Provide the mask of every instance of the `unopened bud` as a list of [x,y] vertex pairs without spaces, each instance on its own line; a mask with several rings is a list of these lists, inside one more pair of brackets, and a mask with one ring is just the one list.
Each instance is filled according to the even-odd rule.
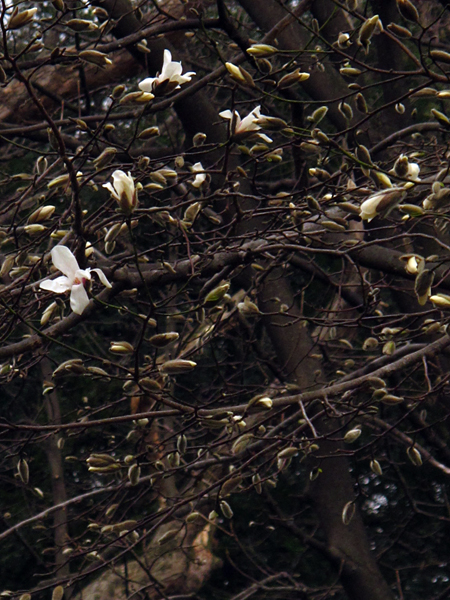
[[180,335],[176,332],[167,332],[169,333],[157,334],[152,336],[148,340],[150,344],[158,348],[164,347],[178,340]]
[[392,405],[400,404],[404,402],[404,398],[396,396],[392,394],[386,394],[381,397],[380,401],[384,404],[394,406]]
[[122,97],[119,104],[146,104],[155,97],[151,92],[131,92]]
[[228,519],[232,519],[234,514],[232,509],[230,505],[224,500],[223,499],[220,503],[220,508],[224,517]]
[[107,55],[101,52],[94,50],[86,50],[80,52],[79,55],[80,58],[85,61],[102,67],[113,64]]
[[24,228],[25,233],[29,235],[35,235],[41,233],[46,230],[46,226],[39,224],[33,224],[29,225],[26,225]]
[[382,468],[378,460],[374,459],[370,462],[370,467],[372,471],[376,474],[380,476],[383,474]]
[[350,430],[345,433],[344,438],[344,442],[349,444],[354,442],[360,437],[361,433],[362,433],[361,428],[357,427]]
[[160,135],[160,132],[159,127],[155,126],[145,129],[139,134],[138,138],[144,140],[152,138]]
[[367,52],[368,47],[372,36],[376,28],[380,22],[378,14],[366,20],[361,27],[357,41],[358,45],[363,46]]
[[207,138],[206,134],[205,134],[201,132],[197,132],[193,137],[193,146],[196,147],[203,145]]
[[70,20],[65,25],[76,32],[88,31],[92,31],[98,29],[98,27],[93,21],[82,19],[75,18]]
[[55,206],[51,205],[47,205],[39,208],[32,213],[29,217],[27,221],[28,224],[39,223],[51,217],[55,210]]
[[353,111],[351,107],[348,103],[344,102],[340,102],[338,106],[338,108],[339,112],[343,115],[346,120],[351,121],[353,117]]
[[58,305],[56,302],[52,302],[45,310],[41,318],[40,322],[42,326],[45,326],[50,320],[54,314],[57,309]]
[[52,594],[52,600],[62,600],[62,599],[64,595],[64,590],[63,586],[59,585],[54,588]]
[[43,174],[46,170],[48,167],[48,162],[47,158],[43,156],[39,156],[39,157],[36,162],[36,170],[39,175]]
[[277,53],[278,51],[276,47],[266,44],[255,44],[248,48],[246,52],[254,57],[259,58],[271,56]]
[[293,72],[287,74],[280,79],[277,86],[278,89],[286,89],[298,83],[302,83],[310,78],[310,74],[305,72],[301,72],[300,69],[297,69]]
[[277,455],[277,459],[288,459],[293,457],[297,455],[298,453],[298,448],[294,447],[289,447],[280,451]]
[[387,29],[392,32],[392,33],[398,37],[404,38],[408,38],[412,37],[412,35],[411,31],[406,28],[395,23],[390,23],[387,25]]
[[262,492],[261,478],[259,474],[257,473],[252,476],[252,482],[255,488],[256,493],[261,494]]
[[344,49],[351,45],[350,36],[348,33],[345,33],[341,32],[338,37],[338,44],[339,48]]
[[157,380],[150,378],[144,378],[140,379],[139,384],[144,391],[151,393],[156,393],[160,391],[161,391],[161,386],[158,382]]
[[322,106],[315,110],[307,119],[314,124],[318,124],[326,115],[328,111],[328,107],[326,106]]
[[111,97],[114,99],[112,100],[117,100],[121,98],[123,95],[126,89],[124,85],[117,85],[113,90],[111,94]]
[[101,169],[108,165],[113,159],[117,153],[117,149],[113,147],[106,147],[100,155],[93,160],[94,165],[97,170]]
[[421,466],[422,464],[422,459],[421,454],[418,449],[413,446],[407,449],[407,454],[410,461],[416,466]]
[[183,434],[177,437],[177,449],[178,451],[181,455],[185,453],[187,448],[187,440],[186,435]]
[[340,74],[344,76],[352,77],[356,77],[360,75],[361,74],[361,70],[351,67],[341,67],[340,70]]
[[450,296],[443,294],[436,294],[429,297],[430,301],[437,307],[444,309],[449,309],[450,307]]
[[433,116],[439,123],[445,127],[450,127],[450,121],[448,117],[445,114],[438,110],[433,108],[432,110],[431,108],[431,112]]
[[197,512],[191,512],[186,518],[186,522],[188,523],[192,523],[198,520],[199,517],[201,517],[201,513]]
[[419,24],[420,18],[419,13],[417,9],[414,5],[410,0],[397,0],[397,6],[400,13],[405,19]]
[[8,23],[7,28],[9,30],[13,30],[18,29],[22,27],[32,21],[38,9],[36,8],[29,9],[19,13],[17,7],[14,10],[12,15]]
[[18,462],[17,466],[17,470],[19,475],[19,477],[24,484],[27,485],[29,481],[29,467],[27,461],[24,459],[20,459]]
[[423,306],[426,304],[428,298],[431,294],[431,287],[433,283],[435,275],[434,272],[428,269],[424,269],[420,272],[419,272],[415,280],[415,287],[414,287],[417,298],[420,305]]
[[355,513],[355,505],[353,501],[351,501],[346,503],[343,509],[342,514],[342,521],[344,525],[348,525],[351,521]]
[[180,531],[179,529],[173,529],[166,532],[159,538],[158,538],[157,542],[159,545],[163,545],[176,537]]
[[205,298],[204,303],[207,304],[216,303],[220,301],[225,295],[228,291],[230,287],[230,282],[225,282],[217,287],[210,291]]
[[134,347],[129,343],[124,341],[121,341],[117,342],[111,342],[110,346],[109,351],[116,354],[130,354],[134,352]]
[[358,93],[356,96],[355,100],[357,109],[362,113],[367,113],[368,111],[368,107],[365,98],[362,93]]
[[257,402],[255,404],[263,407],[268,410],[270,410],[273,406],[273,400],[269,397],[264,397],[257,400]]
[[128,478],[130,482],[131,485],[134,486],[138,484],[139,482],[140,475],[141,471],[140,467],[136,464],[134,464],[129,468],[128,473]]
[[190,371],[196,367],[197,363],[187,360],[179,359],[176,359],[165,362],[160,367],[160,372],[169,375],[173,375],[182,374]]
[[232,63],[226,62],[225,66],[232,79],[238,83],[246,87],[254,87],[254,82],[252,77],[246,70],[241,67],[237,66]]

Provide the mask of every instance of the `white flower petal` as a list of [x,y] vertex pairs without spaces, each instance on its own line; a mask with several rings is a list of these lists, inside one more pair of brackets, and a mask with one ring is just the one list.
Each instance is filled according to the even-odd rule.
[[231,111],[232,110],[226,110],[219,113],[219,116],[225,119],[231,120],[233,115]]
[[157,82],[157,77],[150,77],[143,80],[143,81],[139,83],[139,87],[143,92],[150,93],[153,91],[153,85],[156,80]]
[[101,282],[105,287],[110,288],[112,287],[110,283],[101,269],[97,268],[93,268],[92,271],[96,273],[98,276]]
[[256,134],[258,137],[268,143],[272,143],[273,140],[270,137],[263,133],[260,133]]
[[199,188],[202,185],[206,178],[206,175],[204,175],[198,174],[195,178],[192,184],[195,188]]
[[168,79],[171,81],[177,81],[181,75],[182,71],[182,67],[180,62],[171,62],[170,64],[166,65],[161,74],[159,78],[162,82]]
[[[242,121],[239,127],[239,132],[250,131],[255,131],[261,129],[260,125],[255,122],[261,117],[260,112],[260,106],[257,106],[254,110],[249,113]],[[237,133],[237,127],[236,130]]]
[[54,247],[51,252],[52,261],[54,266],[70,279],[72,281],[73,281],[75,273],[79,268],[78,262],[72,252],[65,246],[60,245]]
[[420,166],[416,163],[409,163],[408,170],[408,176],[411,180],[416,181],[420,181],[419,175],[420,171]]
[[109,190],[114,199],[118,202],[120,207],[124,212],[129,213],[133,211],[137,206],[138,203],[137,198],[137,193],[134,180],[129,171],[127,175],[123,170],[117,170],[112,173],[113,185],[109,183],[102,185]]
[[115,170],[112,175],[113,179],[113,185],[116,192],[118,198],[122,198],[121,197],[125,189],[127,176],[124,172],[120,170]]
[[192,77],[196,75],[196,72],[188,72],[178,77],[178,81],[179,83],[183,83],[191,81]]
[[67,291],[73,286],[69,283],[69,279],[65,276],[61,276],[53,280],[45,280],[40,283],[39,287],[44,290],[59,294],[63,293]]
[[84,270],[78,269],[75,274],[75,284],[81,283],[84,280],[91,280],[90,270],[91,272],[91,270],[92,269],[88,268]]
[[182,75],[182,66],[181,62],[173,61],[171,53],[168,49],[164,49],[163,66],[161,72],[157,77],[147,78],[138,84],[140,89],[145,92],[154,92],[157,86],[165,82],[168,90],[171,91],[180,87],[180,85],[190,81],[195,72],[188,72]]
[[164,72],[172,61],[172,57],[171,53],[169,49],[165,49],[163,55],[163,64],[162,73]]
[[102,187],[106,188],[117,201],[118,199],[118,197],[116,192],[112,184],[108,182],[108,183],[102,185]]
[[70,299],[70,305],[73,312],[79,315],[81,315],[89,303],[89,299],[86,291],[82,283],[72,286],[71,290]]
[[201,163],[202,162],[196,162],[191,168],[192,173],[197,173],[197,174],[195,178],[191,183],[193,187],[198,188],[202,185],[206,178],[206,173],[201,173],[199,172],[204,171],[204,169]]

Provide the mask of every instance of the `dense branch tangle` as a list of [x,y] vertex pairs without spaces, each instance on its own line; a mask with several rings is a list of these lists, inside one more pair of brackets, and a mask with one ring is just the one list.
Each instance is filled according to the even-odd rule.
[[17,599],[24,594],[104,598],[249,597],[382,599],[444,597],[448,586],[445,530],[449,517],[445,484],[450,468],[448,448],[448,218],[448,70],[450,51],[443,36],[449,19],[440,2],[313,2],[154,2],[102,1],[2,5],[1,211],[0,374],[3,394],[0,421],[3,533],[2,582]]

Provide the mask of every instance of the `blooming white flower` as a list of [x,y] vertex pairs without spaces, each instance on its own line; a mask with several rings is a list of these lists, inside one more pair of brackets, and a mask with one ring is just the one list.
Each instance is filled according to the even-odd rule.
[[408,169],[407,178],[408,178],[413,181],[420,181],[419,175],[420,171],[420,166],[416,163],[409,163],[408,165]]
[[219,113],[219,116],[232,122],[234,112],[234,129],[232,133],[233,136],[242,138],[254,135],[260,138],[266,142],[271,143],[273,139],[262,133],[258,133],[261,127],[258,122],[259,119],[270,118],[260,114],[260,106],[258,106],[241,120],[239,113],[235,109],[234,111],[226,110]]
[[120,207],[124,213],[129,214],[137,207],[138,203],[137,192],[137,188],[135,185],[134,180],[129,171],[127,176],[127,174],[121,170],[117,170],[112,173],[113,184],[109,183],[103,184],[103,187],[109,190],[113,198],[116,199]]
[[182,67],[181,62],[172,61],[172,57],[171,52],[165,48],[164,53],[163,65],[161,73],[156,77],[150,77],[145,79],[139,83],[139,88],[144,92],[148,92],[156,94],[170,93],[176,89],[180,88],[181,84],[191,81],[192,76],[196,74],[195,72],[188,72],[182,75]]
[[366,220],[369,222],[379,214],[384,213],[386,217],[402,200],[406,195],[407,191],[403,188],[395,187],[379,190],[362,203],[360,207],[360,216],[362,220]]
[[413,181],[420,181],[419,175],[420,171],[420,166],[416,163],[410,163],[408,157],[402,153],[395,162],[394,166],[390,171],[390,173],[401,177],[409,179]]
[[421,264],[423,268],[423,259],[420,257],[415,256],[411,256],[407,261],[405,269],[410,274],[415,275],[419,272]]
[[202,165],[201,162],[196,162],[191,168],[192,173],[197,173],[193,182],[191,182],[191,185],[197,188],[198,188],[202,185],[206,178],[206,174]]
[[59,245],[52,249],[51,254],[53,265],[64,274],[53,280],[45,280],[40,283],[40,288],[49,291],[59,294],[64,293],[70,290],[70,305],[74,313],[81,315],[89,303],[89,298],[84,287],[85,282],[91,279],[91,271],[95,272],[104,286],[111,288],[111,285],[101,269],[96,268],[92,269],[88,268],[83,270],[79,268],[78,262],[72,252],[65,246]]

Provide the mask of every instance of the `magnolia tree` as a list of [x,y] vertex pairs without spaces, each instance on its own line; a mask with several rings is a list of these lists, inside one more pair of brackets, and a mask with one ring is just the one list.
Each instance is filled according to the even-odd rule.
[[45,0],[35,7],[27,2],[2,3],[1,108],[1,348],[1,571],[2,597],[63,599],[278,598],[373,600],[443,598],[449,594],[448,541],[449,503],[445,487],[450,474],[447,317],[450,306],[448,208],[450,201],[449,142],[450,54],[447,1],[314,0],[164,1],[97,0],[93,2]]

